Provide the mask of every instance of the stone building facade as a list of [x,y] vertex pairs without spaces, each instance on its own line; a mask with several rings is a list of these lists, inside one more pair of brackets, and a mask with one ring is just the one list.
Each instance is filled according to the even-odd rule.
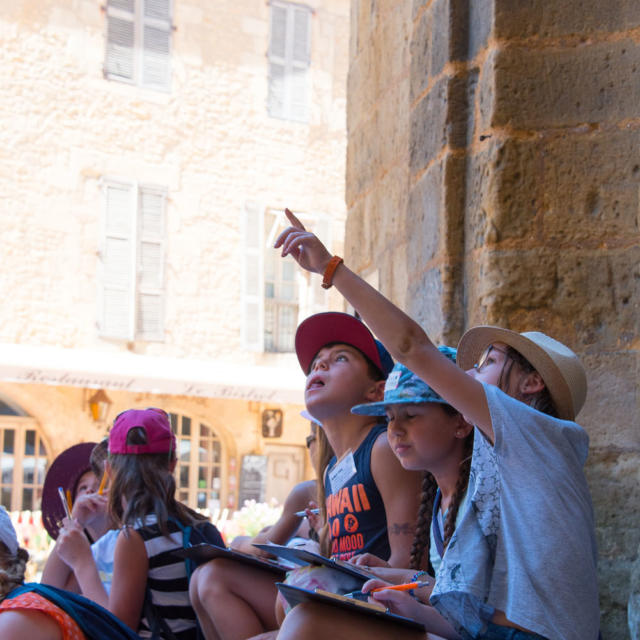
[[[194,506],[218,510],[237,508],[243,497],[283,498],[294,483],[313,474],[303,443],[310,424],[301,417],[304,379],[291,348],[294,326],[307,314],[336,305],[317,284],[283,265],[270,248],[287,206],[299,212],[341,251],[344,224],[345,118],[349,6],[344,0],[312,0],[306,3],[210,0],[22,0],[0,3],[0,175],[2,246],[0,333],[0,453],[2,502],[14,509],[37,508],[43,469],[61,450],[77,442],[100,439],[116,414],[128,407],[160,406],[172,414],[180,435],[179,496]],[[108,418],[90,412],[96,391],[106,393]]]
[[352,0],[347,117],[347,218],[345,248],[347,261],[413,316],[439,341],[454,345],[465,329],[476,324],[495,324],[518,330],[539,329],[571,345],[581,355],[588,371],[589,395],[579,419],[592,439],[587,472],[594,500],[597,523],[603,637],[615,639],[640,637],[636,569],[631,597],[630,578],[640,545],[640,396],[639,392],[640,194],[640,4],[631,1],[577,2],[490,0]]

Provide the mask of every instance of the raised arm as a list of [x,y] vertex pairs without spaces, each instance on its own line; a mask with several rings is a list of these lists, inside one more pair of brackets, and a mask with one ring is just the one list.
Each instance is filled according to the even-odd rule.
[[[464,415],[467,421],[478,426],[492,442],[493,434],[487,401],[482,385],[441,354],[418,324],[342,263],[334,273],[333,284],[354,308],[395,359],[405,365],[426,382],[449,403]],[[275,243],[274,248],[282,247],[282,256],[291,255],[302,268],[323,275],[331,257],[329,252],[315,235],[307,231],[302,224],[289,210],[284,210],[292,226],[281,233]]]

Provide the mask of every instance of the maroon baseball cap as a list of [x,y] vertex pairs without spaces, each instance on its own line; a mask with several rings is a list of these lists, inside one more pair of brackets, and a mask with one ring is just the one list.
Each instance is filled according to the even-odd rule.
[[69,492],[74,501],[78,482],[82,475],[91,470],[90,461],[91,452],[96,445],[95,441],[73,445],[65,450],[56,457],[49,468],[45,477],[42,493],[42,519],[46,530],[53,539],[57,539],[60,523],[66,515],[58,491],[58,487],[62,487],[65,492]]
[[[153,408],[141,409],[131,409],[120,413],[116,418],[109,434],[109,454],[136,454],[159,453],[169,453],[176,450],[176,438],[172,431],[168,414],[161,409]],[[127,444],[127,437],[130,430],[136,427],[143,429],[146,435],[147,442],[143,444]]]
[[382,375],[386,379],[394,364],[390,355],[383,345],[375,339],[367,327],[360,320],[346,313],[334,312],[326,312],[313,315],[303,321],[297,329],[295,339],[295,349],[300,364],[305,374],[308,374],[313,360],[319,351],[328,344],[337,343],[346,344],[356,348],[363,354],[378,368]]

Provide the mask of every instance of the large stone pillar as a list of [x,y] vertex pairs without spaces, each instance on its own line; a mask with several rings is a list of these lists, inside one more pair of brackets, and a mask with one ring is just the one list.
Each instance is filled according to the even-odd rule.
[[350,263],[423,324],[435,339],[454,344],[466,327],[481,323],[499,324],[517,330],[540,329],[567,343],[580,354],[588,370],[589,395],[580,419],[592,439],[587,471],[594,499],[600,555],[600,587],[604,638],[628,638],[626,613],[630,592],[630,571],[640,544],[640,413],[639,374],[640,234],[640,4],[635,0],[586,1],[528,0],[379,0],[352,0],[351,54],[348,87],[348,125],[346,258]]

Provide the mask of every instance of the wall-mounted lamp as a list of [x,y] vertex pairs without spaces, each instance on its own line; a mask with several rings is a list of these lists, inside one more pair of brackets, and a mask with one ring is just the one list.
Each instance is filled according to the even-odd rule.
[[106,421],[112,402],[104,390],[100,389],[88,399],[89,410],[93,420],[97,423],[101,423]]

